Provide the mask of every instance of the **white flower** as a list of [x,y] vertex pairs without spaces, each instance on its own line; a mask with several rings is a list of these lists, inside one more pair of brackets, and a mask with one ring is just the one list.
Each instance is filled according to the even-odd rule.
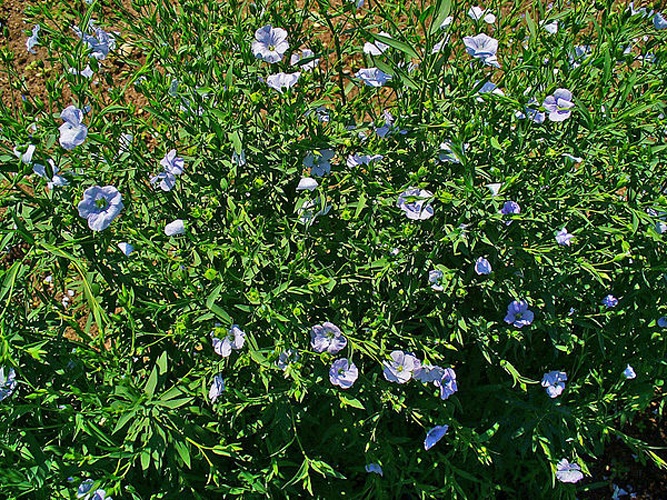
[[363,68],[358,71],[355,76],[363,81],[367,86],[376,87],[381,87],[387,83],[393,76],[385,73],[379,69],[374,67],[375,68]]
[[472,6],[468,11],[468,15],[472,20],[478,21],[482,19],[489,24],[493,24],[496,20],[496,16],[492,13],[477,6]]
[[288,73],[282,72],[268,76],[266,81],[268,86],[276,90],[282,94],[286,90],[292,88],[297,82],[300,76],[300,72]]
[[26,41],[26,45],[27,51],[33,54],[36,54],[34,47],[39,44],[38,35],[41,26],[37,25],[32,29],[32,34]]
[[[365,53],[374,56],[378,56],[385,52],[390,46],[380,41],[376,41],[374,42],[367,42],[364,44],[363,51]],[[391,38],[391,35],[385,32],[380,32],[379,35],[389,38]]]
[[[307,49],[303,49],[300,56],[298,53],[293,53],[290,59],[290,66],[297,66],[305,71],[310,71],[317,67],[319,63],[319,58],[314,58],[314,51]],[[307,62],[301,62],[305,60],[310,60]]]
[[119,244],[118,242],[118,247],[125,256],[129,256],[134,250],[134,246],[129,243],[125,242],[120,242]]
[[287,31],[281,28],[274,28],[269,24],[255,31],[255,39],[251,45],[252,52],[255,57],[271,64],[279,62],[289,47],[287,40]]
[[297,191],[301,191],[306,190],[311,191],[315,190],[318,186],[318,182],[315,179],[311,178],[302,178],[299,183],[296,189]]
[[183,219],[177,219],[166,225],[164,229],[164,233],[168,236],[172,236],[181,235],[185,233],[185,228]]

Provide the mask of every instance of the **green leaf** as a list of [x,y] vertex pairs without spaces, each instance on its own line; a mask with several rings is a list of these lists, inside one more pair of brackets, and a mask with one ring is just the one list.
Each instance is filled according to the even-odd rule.
[[144,390],[144,391],[150,399],[154,396],[158,381],[158,370],[157,366],[154,366],[150,374]]
[[449,16],[451,9],[451,0],[438,0],[438,2],[435,9],[434,16],[428,30],[428,34],[432,35],[439,31],[441,26],[445,19]]
[[420,55],[410,46],[407,43],[399,41],[393,38],[377,34],[372,34],[372,37],[376,40],[396,49],[404,53],[410,57],[416,59],[420,59]]
[[339,398],[341,402],[344,406],[348,406],[359,409],[365,410],[365,408],[361,402],[358,399],[354,398],[349,398],[341,394],[339,394]]

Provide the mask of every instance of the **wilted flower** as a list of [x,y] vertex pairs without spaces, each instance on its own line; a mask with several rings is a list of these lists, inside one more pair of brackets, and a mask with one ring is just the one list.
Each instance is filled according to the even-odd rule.
[[170,191],[174,187],[175,183],[176,177],[182,174],[184,170],[184,159],[176,156],[176,149],[171,149],[160,162],[163,168],[163,171],[150,179],[151,184],[155,184],[156,182],[160,181],[159,187],[166,192]]
[[[452,143],[448,141],[443,141],[439,146],[440,151],[438,155],[438,159],[442,162],[461,163],[458,153],[453,150]],[[465,153],[465,144],[463,149]]]
[[609,308],[613,308],[617,306],[619,301],[613,295],[609,294],[602,300],[602,304],[606,307]]
[[115,37],[109,33],[105,32],[103,29],[94,27],[91,21],[89,28],[93,29],[94,35],[84,33],[76,26],[73,27],[74,32],[81,38],[83,42],[90,51],[90,57],[100,60],[104,60],[112,49],[113,50],[116,46]]
[[297,82],[300,76],[300,72],[288,73],[282,72],[268,76],[266,81],[268,86],[276,90],[282,94],[286,90],[291,89]]
[[319,58],[314,58],[314,52],[309,49],[303,49],[300,55],[297,53],[293,53],[290,58],[290,66],[299,66],[299,68],[305,71],[310,71],[317,67],[319,63]]
[[[501,96],[505,95],[502,89],[498,88],[497,85],[490,81],[486,81],[483,85],[478,91],[478,94],[492,94]],[[480,96],[475,99],[480,102],[484,102],[484,99]],[[475,85],[479,84],[477,82]]]
[[383,471],[380,465],[376,463],[370,463],[365,466],[366,473],[374,473],[383,476]]
[[183,219],[178,219],[166,224],[164,229],[164,233],[168,236],[172,236],[181,235],[185,233],[185,228]]
[[440,26],[439,28],[442,30],[444,30],[448,28],[453,22],[453,16],[447,16],[443,21]]
[[492,272],[492,268],[488,260],[483,257],[479,257],[475,264],[475,272],[479,275],[487,275]]
[[232,160],[237,166],[241,167],[245,165],[247,163],[245,154],[244,150],[241,150],[239,154],[235,150],[232,154]]
[[342,358],[344,359],[339,359],[333,362],[329,372],[329,377],[332,384],[340,387],[343,389],[347,389],[351,387],[358,378],[358,370],[355,364],[350,362],[348,359]]
[[448,430],[448,425],[444,425],[442,426],[436,426],[429,430],[424,441],[424,446],[425,450],[429,450],[431,448],[444,437]]
[[36,149],[36,146],[32,144],[29,144],[23,154],[16,146],[13,150],[16,157],[20,159],[22,163],[26,164],[30,164],[32,161],[33,155]]
[[79,486],[77,490],[77,498],[83,500],[112,500],[112,498],[106,496],[106,492],[102,489],[98,489],[94,492],[90,493],[95,482],[91,479],[87,479],[82,482]]
[[581,473],[581,468],[578,464],[574,463],[571,464],[567,459],[563,459],[558,462],[557,467],[556,476],[558,480],[564,483],[576,483],[584,477],[582,471]]
[[654,15],[653,20],[653,24],[656,30],[667,29],[667,21],[664,17],[664,16],[659,12]]
[[78,205],[78,210],[79,216],[87,219],[89,228],[94,231],[101,231],[107,228],[124,207],[121,194],[114,186],[107,186],[101,187],[96,185],[85,189],[82,200]]
[[35,25],[32,30],[32,34],[26,41],[26,45],[27,51],[33,54],[36,54],[34,47],[39,44],[38,35],[40,29],[40,25]]
[[231,353],[232,349],[237,350],[241,349],[244,345],[246,334],[236,325],[232,325],[227,334],[222,340],[215,336],[215,332],[211,332],[212,343],[215,352],[222,357],[229,357]]
[[309,152],[306,156],[303,161],[304,166],[311,169],[310,171],[311,175],[320,177],[330,173],[331,169],[330,160],[335,156],[335,152],[331,149],[321,149],[323,150]]
[[497,40],[482,33],[472,37],[469,36],[462,39],[466,47],[467,52],[473,57],[482,60],[485,64],[497,67],[500,67],[496,55],[498,48],[498,40]]
[[440,280],[441,280],[444,274],[441,270],[434,269],[429,271],[428,280],[432,289],[439,292],[444,290],[443,286],[440,284]]
[[456,375],[455,371],[451,368],[447,368],[443,370],[442,377],[438,380],[434,381],[435,386],[440,388],[440,397],[443,401],[447,399],[458,390],[456,379]]
[[542,387],[546,388],[546,392],[550,398],[555,398],[562,394],[562,393],[565,388],[565,381],[567,380],[567,376],[565,372],[555,371],[550,371],[552,372],[545,373],[541,382]]
[[287,40],[287,31],[281,28],[274,28],[269,24],[255,31],[255,39],[252,43],[251,47],[253,55],[257,58],[269,63],[275,63],[280,61],[289,47]]
[[[310,225],[319,216],[328,214],[331,209],[331,204],[326,204],[322,208],[322,200],[319,196],[315,200],[305,200],[302,205],[298,208],[297,212],[299,216],[299,221],[303,224]],[[321,207],[319,210],[315,210],[316,207]]]
[[297,191],[301,191],[306,190],[312,191],[318,187],[318,183],[315,179],[311,178],[301,178],[301,179],[296,189]]
[[472,6],[468,11],[468,16],[472,19],[476,21],[483,19],[486,23],[491,24],[496,21],[496,16],[488,10],[485,10],[477,6]]
[[[395,129],[394,125],[395,119],[391,113],[387,110],[383,110],[384,125],[379,127],[375,126],[375,132],[379,137],[383,138],[387,136],[391,132]],[[408,132],[405,130],[399,130],[398,134],[405,134]]]
[[573,97],[572,93],[566,89],[558,88],[553,95],[546,96],[543,106],[549,113],[548,117],[551,121],[562,122],[571,116],[571,110],[574,106]]
[[332,354],[335,354],[347,346],[347,340],[338,327],[330,322],[325,322],[321,325],[318,324],[312,327],[311,332],[311,345],[316,352],[322,352],[327,351]]
[[634,370],[631,365],[627,364],[626,368],[623,372],[624,377],[627,379],[634,379],[636,378],[636,374]]
[[397,202],[397,206],[402,209],[409,220],[425,220],[431,218],[434,214],[434,210],[428,201],[429,199],[433,197],[433,193],[427,190],[409,187],[407,190],[400,194]]
[[48,189],[52,189],[55,187],[61,187],[66,186],[70,183],[65,177],[58,175],[59,169],[55,164],[55,163],[52,159],[48,159],[47,161],[51,168],[52,175],[48,174],[44,165],[36,163],[33,166],[33,172],[39,176],[48,180],[47,185]]
[[209,398],[211,399],[211,403],[215,403],[215,402],[225,389],[225,386],[222,374],[217,374],[214,378],[211,386],[209,392]]
[[372,155],[363,155],[353,154],[348,156],[346,163],[349,168],[353,168],[362,165],[366,165],[366,166],[375,161],[380,161],[384,156],[380,154]]
[[517,301],[515,300],[508,305],[506,317],[504,319],[506,323],[511,324],[517,328],[521,328],[524,326],[530,325],[534,319],[534,313],[528,309],[528,305],[526,301],[521,300]]
[[297,351],[293,349],[288,349],[280,353],[278,360],[277,359],[276,364],[282,371],[286,370],[289,364],[297,362],[299,358],[299,355]]
[[443,377],[445,373],[444,369],[438,366],[430,365],[426,365],[419,363],[418,367],[414,370],[413,377],[414,379],[426,384],[431,383],[437,384]]
[[[367,42],[364,44],[363,51],[365,53],[374,56],[379,56],[389,48],[390,46],[380,41],[376,41],[374,42]],[[380,32],[379,35],[389,38],[391,38],[391,35],[385,32]]]
[[83,117],[83,111],[72,105],[62,110],[60,117],[64,122],[59,128],[60,134],[59,142],[64,149],[71,150],[84,142],[87,136],[88,130],[87,126],[82,123]]
[[17,383],[15,379],[15,371],[12,367],[5,374],[5,367],[0,367],[0,402],[12,395]]
[[491,183],[484,185],[491,191],[491,195],[494,197],[498,195],[503,183]]
[[119,244],[118,242],[118,247],[125,256],[129,256],[134,250],[134,246],[132,244],[125,242],[120,242]]
[[573,234],[569,233],[568,232],[565,226],[556,234],[555,238],[558,244],[564,246],[570,246],[570,241],[574,236]]
[[391,352],[390,356],[392,360],[383,362],[383,373],[386,380],[401,384],[408,382],[412,378],[413,372],[421,367],[421,363],[414,355],[398,350]]
[[377,68],[362,68],[354,75],[363,81],[367,86],[376,87],[381,87],[387,83],[393,76],[383,72]]
[[644,7],[637,9],[634,8],[634,2],[630,2],[628,6],[628,10],[630,11],[631,16],[634,16],[639,14],[643,17],[650,17],[654,12],[653,10],[649,11]]

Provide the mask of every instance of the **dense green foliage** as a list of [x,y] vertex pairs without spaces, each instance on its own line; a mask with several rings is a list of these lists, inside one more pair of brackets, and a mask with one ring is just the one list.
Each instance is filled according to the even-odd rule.
[[[492,24],[468,17],[468,6],[442,0],[342,2],[322,0],[255,2],[200,0],[146,1],[112,2],[41,4],[26,9],[30,25],[41,24],[36,63],[46,82],[40,92],[19,72],[7,48],[1,54],[13,89],[3,94],[0,118],[0,248],[8,252],[0,268],[0,366],[16,369],[16,388],[0,404],[0,494],[7,498],[76,498],[76,487],[88,477],[114,498],[221,498],[221,494],[279,498],[570,498],[602,478],[588,477],[574,485],[556,481],[556,465],[564,457],[587,472],[610,438],[620,437],[642,457],[665,465],[647,446],[622,434],[621,425],[656,400],[663,402],[667,329],[657,324],[667,314],[666,199],[667,30],[657,30],[651,18],[605,2],[559,2],[526,10],[507,2],[484,6],[498,17]],[[411,352],[424,363],[455,368],[459,391],[442,401],[437,388],[415,380],[399,385],[385,379],[382,364],[393,350]],[[125,207],[107,229],[93,232],[76,210],[85,190],[95,185],[117,187]],[[275,65],[256,58],[251,47],[255,31],[268,24],[287,30],[289,49]],[[312,49],[320,63],[283,94],[269,87],[266,78],[280,71],[293,72],[288,57],[303,46]],[[69,151],[59,145],[60,112],[70,105],[85,109],[86,140]],[[565,121],[533,122],[527,104],[537,110],[557,88],[572,91],[574,106]],[[115,35],[116,46],[105,59],[95,59],[71,26],[87,27],[89,20]],[[317,189],[297,191],[309,151],[335,150],[330,174],[319,177]],[[310,328],[328,321],[338,326],[349,342],[339,355],[312,350]],[[433,217],[410,221],[396,202],[412,186],[432,192]],[[462,39],[482,32],[497,39],[500,69],[468,55]],[[174,148],[186,167],[168,192],[151,183],[164,155]],[[349,390],[332,385],[328,376],[332,361],[344,356],[356,363],[360,377]],[[223,338],[234,323],[246,333],[245,345],[223,358],[213,350],[210,334]],[[524,300],[536,317],[520,329],[503,320],[513,300]],[[51,158],[69,184],[49,187],[32,169]],[[564,371],[568,377],[563,394],[550,399],[539,381],[549,371]],[[394,76],[383,88],[366,87],[355,73],[373,66]],[[385,53],[371,57],[361,48],[382,30],[391,36]],[[450,430],[432,450],[423,449],[427,430],[446,423]],[[226,389],[212,404],[208,392],[217,373],[223,376]],[[178,218],[186,222],[184,235],[166,236],[163,227]],[[384,156],[367,164],[347,166],[351,154]],[[287,348],[299,353],[284,371],[275,364]],[[473,269],[478,258],[486,257],[494,271],[482,276]],[[554,236],[564,227],[574,236],[569,245],[559,244]],[[509,199],[522,207],[514,216],[499,213]],[[430,270],[441,270],[440,291],[430,287]],[[37,146],[30,162],[15,157],[30,144]],[[396,119],[385,135],[375,130],[385,125],[385,109]],[[504,94],[479,92],[489,80]],[[365,472],[369,463],[381,464],[383,476]],[[130,242],[136,250],[126,257],[117,243]],[[628,363],[637,371],[634,380],[622,376]],[[610,294],[620,300],[614,308],[601,303]],[[92,78],[73,74],[91,64]],[[555,34],[544,27],[557,20]]]

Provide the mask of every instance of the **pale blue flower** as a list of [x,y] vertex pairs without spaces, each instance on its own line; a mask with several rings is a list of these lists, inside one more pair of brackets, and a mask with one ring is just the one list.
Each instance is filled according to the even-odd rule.
[[355,76],[363,81],[367,86],[376,87],[381,87],[387,83],[391,78],[392,80],[392,75],[386,73],[375,67],[373,68],[363,68],[358,71]]
[[318,324],[312,327],[311,332],[311,346],[315,351],[320,353],[326,351],[334,355],[347,346],[347,340],[338,327],[330,322],[324,322],[322,325]]
[[662,316],[664,317],[660,317],[657,321],[657,325],[662,328],[667,328],[667,316]]
[[282,94],[286,90],[291,89],[297,82],[300,76],[300,72],[288,73],[290,74],[282,72],[268,76],[266,81],[268,86],[276,90]]
[[648,10],[644,7],[637,9],[634,8],[634,2],[630,2],[627,10],[631,11],[630,12],[631,16],[640,15],[643,17],[650,17],[654,12],[653,10],[647,11]]
[[60,117],[64,122],[59,128],[60,134],[59,142],[64,149],[71,150],[84,142],[87,136],[88,130],[87,126],[82,123],[83,117],[83,111],[72,105],[62,110]]
[[463,38],[463,41],[466,47],[466,51],[473,57],[482,60],[485,64],[497,67],[500,67],[496,54],[498,49],[498,40],[488,36],[485,34],[481,33],[473,37],[468,36]]
[[556,20],[548,23],[547,24],[545,20],[540,23],[545,31],[546,31],[550,34],[556,34],[558,30],[558,21]]
[[112,498],[106,496],[106,492],[102,489],[98,489],[91,493],[91,491],[94,485],[94,481],[92,479],[88,479],[83,481],[80,485],[77,490],[77,498],[83,500],[112,500]]
[[[331,204],[325,204],[323,205],[322,198],[318,197],[312,200],[305,200],[297,210],[297,213],[299,217],[299,222],[306,225],[312,224],[319,216],[328,214],[331,209]],[[318,206],[320,210],[315,210]]]
[[29,144],[23,154],[17,147],[14,147],[13,151],[16,157],[20,159],[23,164],[29,165],[32,161],[34,153],[36,149],[36,146],[32,144]]
[[252,52],[255,57],[271,64],[279,62],[289,47],[287,40],[287,31],[281,28],[274,28],[269,24],[255,31],[255,39],[251,45]]
[[211,386],[209,392],[209,398],[211,401],[211,403],[215,403],[215,402],[225,389],[225,386],[222,374],[217,374],[214,378]]
[[[478,94],[492,94],[500,96],[504,96],[505,95],[502,89],[498,88],[497,85],[490,81],[486,81],[478,91]],[[484,100],[481,96],[475,99],[479,102],[484,102]],[[475,82],[475,86],[477,86],[479,82]]]
[[167,224],[164,229],[164,233],[168,236],[172,236],[181,235],[185,233],[185,228],[183,219],[177,219]]
[[333,362],[329,372],[329,377],[332,384],[338,386],[342,389],[347,389],[351,387],[358,378],[358,370],[355,364],[344,358],[341,358]]
[[314,69],[318,66],[319,62],[319,58],[314,58],[315,55],[313,51],[309,49],[302,49],[301,54],[295,53],[292,54],[290,60],[290,66],[297,66],[301,69],[305,71],[310,71]]
[[383,476],[383,472],[382,468],[379,464],[375,463],[370,463],[365,466],[366,473],[374,473]]
[[534,317],[534,313],[528,309],[528,305],[526,301],[519,300],[515,300],[508,305],[507,314],[504,320],[506,323],[511,324],[517,328],[521,328],[532,324]]
[[35,163],[33,166],[33,172],[39,176],[47,180],[47,186],[50,190],[56,187],[61,187],[69,185],[69,181],[65,177],[58,175],[59,169],[55,163],[52,159],[48,159],[47,161],[51,168],[52,176],[48,173],[45,166],[41,164]]
[[78,205],[78,210],[79,216],[87,219],[89,228],[94,231],[101,231],[107,228],[111,223],[119,214],[124,207],[121,194],[114,186],[107,186],[101,187],[96,185],[85,189],[82,200]]
[[321,177],[330,173],[331,169],[330,160],[335,156],[335,152],[331,149],[321,149],[323,150],[309,152],[303,160],[303,165],[308,168],[310,168],[311,175]]
[[104,60],[108,55],[110,51],[114,49],[116,45],[115,38],[112,34],[105,32],[103,29],[94,27],[92,21],[88,27],[94,32],[94,36],[83,32],[77,26],[73,26],[73,30],[82,40],[84,44],[90,51],[90,57],[100,60]]
[[518,214],[522,211],[518,203],[510,200],[505,202],[500,212],[500,213],[504,215],[509,215]]
[[125,256],[129,256],[134,250],[134,246],[131,244],[127,242],[120,242],[119,244],[118,242],[118,247]]
[[551,121],[558,122],[562,122],[571,116],[571,110],[574,106],[573,97],[572,93],[566,89],[559,88],[553,94],[546,97],[542,106],[549,112],[548,117]]
[[574,235],[568,232],[565,226],[556,234],[555,238],[558,244],[564,246],[570,246],[571,239],[574,238]]
[[545,373],[541,382],[541,386],[545,388],[547,393],[550,398],[555,398],[561,395],[565,387],[565,381],[567,381],[567,376],[565,372],[557,371],[550,371],[552,372]]
[[431,288],[435,291],[439,292],[444,290],[444,288],[440,282],[444,275],[443,271],[437,269],[429,270],[428,278]]
[[397,350],[390,353],[391,361],[387,361],[383,362],[383,372],[385,379],[391,382],[402,384],[408,382],[412,377],[414,372],[421,368],[421,363],[414,355]]
[[659,30],[666,29],[667,27],[667,21],[664,17],[660,12],[659,12],[654,15],[653,20],[653,24],[655,28],[655,29]]
[[296,189],[297,191],[301,191],[306,190],[311,191],[315,190],[318,186],[319,185],[317,181],[315,179],[311,178],[301,178],[301,179]]
[[560,481],[564,483],[575,483],[584,478],[584,476],[579,465],[575,463],[571,463],[566,459],[561,459],[557,465],[556,478]]
[[34,47],[39,44],[38,36],[40,29],[40,25],[35,25],[32,30],[32,34],[26,41],[26,45],[27,51],[33,54],[36,54]]
[[92,488],[94,484],[94,480],[92,479],[85,479],[79,486],[77,490],[77,498],[80,498],[89,493]]
[[443,21],[440,26],[439,28],[442,30],[446,30],[452,24],[454,19],[453,16],[447,16]]
[[244,344],[246,335],[237,325],[233,325],[228,331],[226,336],[222,339],[215,336],[215,332],[211,332],[212,343],[215,352],[222,357],[229,357],[233,349],[234,350],[238,350],[242,348]]
[[398,208],[402,209],[409,220],[425,220],[431,218],[434,214],[434,210],[428,201],[433,197],[433,193],[427,190],[411,187],[399,195],[397,203]]
[[439,380],[434,381],[435,386],[440,388],[440,397],[443,401],[447,399],[458,390],[455,371],[451,368],[447,368],[443,370],[443,374]]
[[413,378],[425,384],[430,383],[438,384],[445,374],[445,370],[438,366],[431,365],[427,365],[419,363],[418,368],[415,368],[413,375]]
[[156,182],[160,181],[159,185],[162,190],[167,192],[174,188],[176,177],[182,174],[184,170],[184,162],[183,158],[177,157],[175,149],[171,149],[159,163],[163,167],[163,171],[150,179],[151,184],[155,184]]
[[293,349],[288,349],[280,353],[278,360],[277,359],[276,364],[282,371],[286,370],[289,365],[298,361],[300,357],[297,351]]
[[80,71],[75,68],[70,68],[69,71],[71,74],[78,75],[82,76],[89,79],[95,74],[88,63],[84,69]]
[[[374,42],[367,42],[364,44],[363,51],[366,54],[374,56],[378,56],[385,52],[390,46],[380,41],[376,41]],[[379,35],[389,38],[391,38],[391,35],[385,32],[380,32]]]
[[467,13],[469,17],[475,21],[484,20],[488,24],[493,24],[496,20],[496,16],[488,10],[483,9],[477,6],[474,6],[469,9]]
[[444,425],[442,426],[436,426],[429,430],[424,441],[424,449],[427,450],[431,449],[434,445],[442,439],[448,430],[448,425]]
[[613,308],[617,306],[619,301],[613,295],[609,294],[602,300],[602,304],[606,307],[609,308]]
[[5,366],[0,367],[0,402],[7,398],[11,396],[16,387],[17,383],[15,379],[15,371],[12,367],[6,372]]
[[492,272],[492,268],[488,260],[483,257],[479,257],[475,264],[475,272],[479,275],[487,275]]
[[346,163],[349,168],[357,167],[363,165],[367,166],[376,161],[383,159],[383,155],[379,154],[373,155],[363,155],[353,154],[348,156]]
[[626,368],[623,372],[623,374],[626,379],[634,379],[636,378],[636,374],[632,366],[628,364],[627,364]]

